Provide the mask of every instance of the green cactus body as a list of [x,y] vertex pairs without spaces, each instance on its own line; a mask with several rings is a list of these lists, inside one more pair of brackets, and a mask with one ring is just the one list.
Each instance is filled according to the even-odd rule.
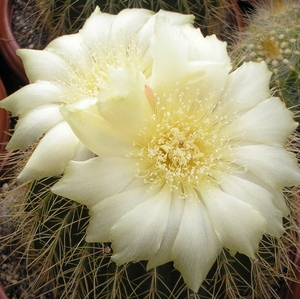
[[[48,2],[42,1],[43,5],[48,7],[48,18],[47,23],[51,24],[52,35],[50,36],[50,40],[60,35],[73,33],[78,31],[86,20],[94,10],[96,6],[100,7],[101,11],[116,14],[125,8],[143,8],[158,12],[160,9],[195,15],[195,25],[201,28],[204,34],[220,34],[230,9],[232,8],[227,0],[196,0],[192,1],[188,0],[183,1],[175,0],[167,0],[163,1],[153,0],[136,0],[132,1],[128,0],[124,1],[116,0],[70,0],[66,1],[58,0],[46,0]],[[38,3],[42,0],[37,0]]]
[[[292,278],[293,253],[296,245],[298,228],[293,218],[299,209],[292,193],[288,194],[291,213],[285,221],[286,233],[278,240],[267,235],[262,240],[254,261],[241,254],[230,254],[227,249],[223,249],[198,292],[195,293],[188,289],[178,271],[169,263],[147,271],[145,262],[131,263],[120,266],[111,261],[112,250],[109,243],[87,243],[85,239],[89,218],[87,208],[73,201],[54,195],[49,189],[56,179],[47,179],[30,184],[26,204],[19,206],[17,230],[22,233],[24,219],[30,219],[23,242],[28,245],[25,249],[25,258],[33,249],[35,253],[31,267],[36,270],[34,276],[30,277],[31,283],[30,292],[34,294],[41,286],[48,284],[53,291],[55,298],[98,299],[102,298],[115,299],[169,298],[180,299],[197,298],[206,299],[265,298],[263,299],[280,298],[277,290],[281,280],[285,283]],[[300,7],[290,4],[285,10],[268,15],[265,10],[255,18],[245,33],[245,37],[232,53],[238,56],[237,65],[250,60],[258,61],[266,60],[273,73],[272,86],[290,106],[296,106],[299,101],[299,63],[300,51],[299,47],[300,29],[299,25]],[[155,10],[172,8],[178,11],[197,14],[197,19],[203,19],[208,25],[207,12],[211,7],[220,8],[223,1],[136,1],[92,1],[52,1],[53,20],[62,26],[66,25],[69,31],[76,31],[97,4],[105,11],[116,12],[125,6],[149,8]],[[62,10],[66,15],[60,20]],[[77,11],[73,2],[79,5]],[[193,10],[197,6],[199,11]]]
[[255,14],[248,19],[248,25],[245,30],[241,35],[239,40],[233,47],[232,58],[236,63],[236,67],[247,61],[265,61],[273,74],[271,79],[270,88],[274,91],[275,95],[280,97],[286,102],[287,106],[295,111],[299,111],[300,79],[300,6],[298,2],[292,1],[275,1],[269,6],[257,7]]

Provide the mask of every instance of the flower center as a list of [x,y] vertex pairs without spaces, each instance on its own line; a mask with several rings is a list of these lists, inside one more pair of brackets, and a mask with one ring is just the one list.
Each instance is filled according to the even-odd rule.
[[[221,117],[216,111],[217,104],[210,107],[207,103],[197,101],[192,104],[185,100],[182,96],[176,106],[170,96],[167,101],[156,100],[155,113],[152,119],[152,134],[147,139],[147,144],[139,145],[134,155],[139,157],[140,160],[147,162],[148,169],[137,168],[137,176],[143,178],[146,183],[161,185],[165,183],[169,184],[172,190],[182,192],[184,187],[187,186],[194,188],[216,182],[215,175],[219,177],[222,172],[236,172],[237,170],[234,164],[234,159],[231,148],[231,142],[229,136],[219,133],[220,129],[229,122],[226,116]],[[141,130],[141,135],[150,133],[148,129]]]

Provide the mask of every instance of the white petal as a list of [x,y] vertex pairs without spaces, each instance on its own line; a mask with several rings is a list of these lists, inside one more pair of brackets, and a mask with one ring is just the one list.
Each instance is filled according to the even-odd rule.
[[100,7],[96,7],[96,9],[86,21],[83,27],[79,32],[83,39],[90,47],[90,48],[94,48],[94,46],[101,45],[103,41],[103,39],[108,37],[111,29],[112,24],[116,17],[116,15],[114,15],[106,13],[102,13],[99,8]]
[[297,160],[294,154],[287,152],[284,148],[265,145],[251,145],[247,146],[242,146],[235,148],[236,154],[236,158],[235,163],[245,166],[252,172],[259,177],[265,182],[276,189],[282,189],[280,188],[296,185],[300,183],[300,171],[297,164]]
[[234,122],[219,132],[227,135],[235,137],[240,140],[251,141],[278,146],[284,146],[288,137],[297,126],[297,124],[293,119],[293,113],[287,109],[284,103],[278,98],[271,98],[262,102],[238,118],[237,124]]
[[[139,133],[144,126],[145,123],[150,119],[153,114],[153,111],[145,94],[145,76],[139,72],[123,68],[119,68],[111,71],[110,89],[108,95],[104,90],[104,99],[98,103],[99,112],[103,118],[115,128],[119,132],[121,136],[127,136],[131,142],[133,141],[138,142]],[[101,92],[100,94],[100,101],[101,99]]]
[[[157,92],[160,94],[166,93],[167,95],[172,94],[177,83],[182,85],[182,78],[186,78],[187,74],[188,56],[188,41],[185,40],[178,35],[175,28],[171,26],[166,18],[157,18],[155,26],[155,34],[152,38],[151,43],[151,52],[153,59],[153,65],[151,82],[150,86]],[[165,81],[171,77],[171,81]],[[183,86],[179,86],[180,89]]]
[[150,18],[154,14],[152,11],[144,9],[123,9],[116,17],[112,25],[110,35],[111,38],[116,41],[120,41],[127,48],[133,37],[145,24]]
[[290,212],[289,208],[287,206],[282,190],[282,188],[278,189],[276,189],[271,186],[265,182],[260,178],[249,171],[246,172],[241,174],[235,174],[235,176],[237,176],[242,179],[245,180],[252,182],[252,183],[261,187],[266,190],[271,194],[272,194],[272,199],[273,203],[277,209],[281,211],[283,216],[286,217]]
[[132,159],[127,159],[107,157],[96,157],[89,160],[80,162],[71,161],[65,171],[63,177],[50,189],[53,193],[72,199],[86,205],[89,209],[104,199],[114,195],[122,191],[131,181],[135,179],[135,174],[136,162]]
[[64,81],[71,76],[73,70],[67,61],[60,56],[54,53],[44,50],[19,49],[17,52],[18,56],[20,56],[24,65],[25,71],[30,83],[33,83],[39,80],[48,81],[53,81],[53,82],[61,80]]
[[256,63],[254,62],[247,62],[230,74],[229,74],[227,83],[224,92],[223,90],[224,97],[221,103],[224,113],[227,113],[227,109],[234,110],[239,112],[245,110],[247,110],[255,106],[266,99],[270,98],[269,85],[270,78],[272,73],[269,71],[265,62]]
[[283,215],[282,212],[277,209],[273,203],[273,197],[271,193],[264,189],[260,186],[253,183],[247,180],[245,180],[233,175],[226,175],[223,179],[221,186],[224,192],[240,200],[249,204],[265,218],[267,222],[266,231],[267,234],[274,236],[278,238],[282,235],[284,231],[282,219]]
[[164,233],[166,228],[169,215],[172,195],[171,191],[168,185],[165,185],[161,190],[157,190],[158,192],[134,208],[129,212],[120,218],[112,228],[110,236],[112,242],[113,254],[112,259],[118,264],[122,264],[127,262],[145,260],[151,258],[158,250],[161,244]]
[[[179,29],[171,25],[166,18],[157,18],[155,34],[151,41],[151,51],[153,58],[153,68],[150,86],[160,95],[166,94],[167,95],[172,94],[177,90],[187,93],[187,85],[194,84],[197,89],[201,92],[201,97],[212,97],[218,99],[226,80],[230,67],[228,55],[225,62],[206,60],[192,60],[190,56],[190,48],[194,46],[194,42],[190,41]],[[188,28],[196,33],[195,38],[203,39],[201,33],[195,29]],[[220,42],[222,50],[224,45]]]
[[110,235],[110,230],[113,226],[121,217],[153,195],[153,190],[149,190],[149,185],[145,185],[141,179],[140,181],[141,187],[123,192],[118,193],[106,198],[98,203],[91,207],[89,212],[90,216],[89,226],[87,230],[86,242],[109,242],[110,240],[109,233]]
[[175,240],[179,229],[184,208],[184,199],[180,197],[180,193],[173,193],[172,198],[169,215],[168,222],[165,232],[163,236],[161,245],[159,249],[152,258],[150,258],[147,264],[147,269],[150,269],[166,263],[172,260],[172,251]]
[[80,142],[79,142],[77,147],[75,148],[75,152],[73,158],[72,156],[72,160],[79,161],[84,161],[89,159],[95,157],[95,154],[93,153],[89,150]]
[[[200,60],[201,61],[205,61],[216,62],[225,64],[228,71],[231,69],[231,65],[230,58],[227,51],[227,46],[226,42],[221,41],[214,35],[203,37],[199,29],[194,29],[194,31],[186,29],[186,36],[189,37],[190,35],[190,41],[195,47],[190,47],[190,55],[194,61]],[[194,36],[192,35],[194,32]]]
[[63,118],[59,111],[59,105],[42,105],[32,110],[21,116],[15,128],[14,133],[7,146],[7,150],[15,150],[17,149],[24,150],[31,144],[39,140],[42,135],[54,126],[63,120]]
[[211,221],[220,241],[223,246],[227,248],[233,253],[237,251],[254,259],[254,254],[258,249],[259,243],[263,235],[266,231],[266,221],[259,212],[255,210],[248,204],[237,199],[218,189],[219,188],[212,187],[210,191],[201,193],[203,199]]
[[133,140],[129,141],[122,139],[128,137],[115,130],[99,113],[96,105],[91,105],[84,108],[80,107],[80,101],[72,105],[68,105],[61,108],[61,112],[75,134],[86,147],[99,156],[103,155],[107,156],[126,157],[126,155],[130,153],[133,147]]
[[142,52],[143,57],[148,49],[150,40],[154,33],[155,23],[157,18],[165,17],[172,25],[184,25],[188,24],[192,26],[195,17],[192,15],[181,14],[179,13],[161,10],[155,14],[152,15],[144,25],[137,33],[136,40],[138,47]]
[[61,122],[55,126],[45,134],[32,154],[25,167],[17,178],[21,181],[25,181],[33,179],[39,179],[44,177],[48,177],[61,175],[66,166],[73,156],[75,151],[75,149],[78,145],[79,141],[76,136],[75,136],[66,122]]
[[199,288],[216,259],[222,248],[217,237],[206,209],[193,190],[184,200],[184,209],[178,232],[172,251],[172,260],[174,260],[174,267],[180,271],[187,286],[194,291],[197,292]]
[[30,84],[20,89],[0,102],[0,107],[5,109],[11,111],[13,116],[15,116],[23,113],[38,106],[51,103],[60,103],[62,95],[61,91],[55,86],[49,82],[45,81],[37,81],[36,83]]
[[88,77],[91,71],[90,71],[93,67],[94,61],[92,57],[88,47],[84,42],[80,34],[73,34],[71,35],[65,35],[57,38],[50,42],[50,44],[46,47],[46,51],[52,52],[62,57],[66,61],[71,65],[76,72],[81,72],[82,77]]

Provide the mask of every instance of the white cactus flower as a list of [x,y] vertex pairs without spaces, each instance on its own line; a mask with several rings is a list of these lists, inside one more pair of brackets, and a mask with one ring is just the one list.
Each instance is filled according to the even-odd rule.
[[118,264],[134,261],[148,260],[148,269],[172,261],[183,277],[189,288],[197,291],[224,246],[234,255],[237,251],[254,259],[260,240],[265,233],[279,238],[284,231],[282,219],[288,212],[282,190],[283,186],[291,186],[300,183],[300,173],[295,156],[285,149],[286,139],[296,127],[292,114],[278,98],[271,98],[269,91],[270,74],[265,63],[246,63],[230,74],[231,67],[225,45],[214,36],[204,38],[199,31],[189,26],[181,27],[173,24],[163,15],[156,18],[148,50],[152,63],[151,77],[133,64],[119,65],[110,72],[108,82],[100,91],[97,100],[93,97],[61,107],[61,112],[78,138],[96,157],[83,161],[70,161],[64,175],[52,189],[54,193],[77,201],[87,206],[91,217],[87,234],[87,242],[112,242],[113,260]]

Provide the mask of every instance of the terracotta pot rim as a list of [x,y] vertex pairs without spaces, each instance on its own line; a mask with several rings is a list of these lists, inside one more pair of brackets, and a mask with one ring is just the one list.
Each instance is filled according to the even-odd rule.
[[0,9],[0,50],[4,58],[9,66],[14,72],[24,83],[28,84],[28,79],[25,72],[22,61],[19,56],[16,55],[16,50],[20,48],[19,44],[18,44],[13,35],[11,23],[12,19],[12,14],[13,6],[11,0],[1,0]]
[[0,282],[0,299],[8,299],[8,298]]
[[[7,153],[5,153],[5,146],[9,139],[9,135],[8,135],[10,123],[10,116],[9,112],[3,109],[0,109],[0,174],[2,173],[5,163],[7,159]],[[6,91],[3,84],[1,78],[0,81],[0,100],[1,100],[7,96]]]

